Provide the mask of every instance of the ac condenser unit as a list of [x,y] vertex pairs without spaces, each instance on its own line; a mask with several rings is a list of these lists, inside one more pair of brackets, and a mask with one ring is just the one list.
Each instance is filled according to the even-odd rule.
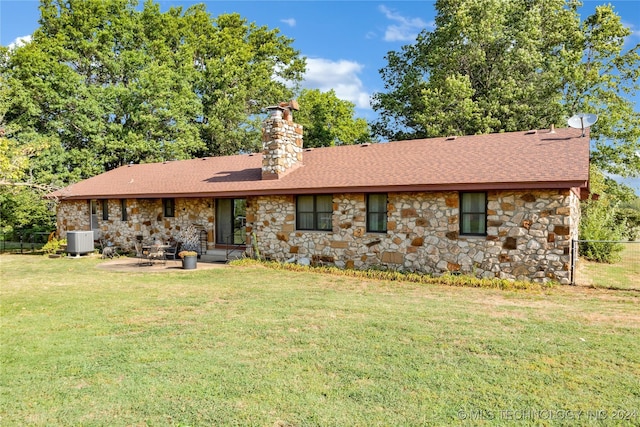
[[67,253],[72,254],[78,255],[89,253],[94,251],[94,235],[93,231],[68,231],[67,234]]

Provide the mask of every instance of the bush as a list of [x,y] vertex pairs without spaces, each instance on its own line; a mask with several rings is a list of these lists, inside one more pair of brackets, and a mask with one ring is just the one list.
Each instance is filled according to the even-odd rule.
[[606,263],[614,263],[620,259],[620,253],[623,249],[623,245],[615,242],[623,239],[625,228],[625,222],[620,222],[616,221],[618,209],[617,204],[611,204],[607,198],[602,198],[597,200],[591,199],[583,203],[582,211],[583,215],[579,227],[581,240],[596,240],[593,242],[580,242],[579,247],[579,253],[587,259],[594,261]]
[[616,214],[616,221],[619,223],[623,223],[625,224],[623,237],[629,241],[633,241],[637,240],[640,236],[640,209],[630,205],[626,205],[619,209]]
[[49,240],[42,248],[43,252],[46,254],[54,254],[60,251],[63,247],[67,245],[67,240],[65,239],[59,239],[55,237],[53,237],[49,239]]
[[423,284],[431,284],[509,290],[540,290],[552,287],[552,283],[539,284],[533,282],[494,278],[479,278],[468,275],[462,275],[446,274],[436,277],[424,274],[391,270],[371,269],[362,270],[354,269],[344,269],[332,266],[310,266],[291,263],[282,263],[274,261],[261,261],[248,258],[232,261],[231,264],[240,266],[261,265],[272,269],[305,272],[311,272],[367,279],[391,281],[399,281]]

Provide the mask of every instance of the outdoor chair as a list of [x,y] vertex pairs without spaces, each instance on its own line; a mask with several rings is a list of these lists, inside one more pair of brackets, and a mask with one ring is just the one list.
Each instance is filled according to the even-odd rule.
[[147,250],[143,249],[142,243],[140,242],[136,242],[135,241],[134,246],[136,253],[136,257],[137,257],[139,261],[138,262],[139,265],[148,264],[150,263],[149,257],[149,253]]
[[165,256],[165,260],[177,260],[179,249],[179,242],[173,242],[170,246],[170,247],[165,249],[164,252]]
[[164,264],[166,264],[165,254],[163,249],[161,246],[157,245],[152,245],[149,250],[147,257],[151,263],[155,262],[156,261],[160,261]]

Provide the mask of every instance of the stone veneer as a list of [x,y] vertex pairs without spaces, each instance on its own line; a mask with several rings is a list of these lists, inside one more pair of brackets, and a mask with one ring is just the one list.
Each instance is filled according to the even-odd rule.
[[303,140],[303,128],[301,124],[293,123],[290,110],[285,110],[286,115],[283,119],[281,110],[274,109],[271,116],[263,123],[262,128],[263,155],[262,158],[262,179],[278,179],[302,162]]
[[[163,217],[163,210],[162,199],[127,199],[127,221],[122,220],[121,199],[108,200],[109,220],[103,220],[102,203],[98,200],[98,212],[97,216],[99,237],[124,249],[133,249],[136,236],[142,235],[144,241],[158,240],[167,241],[172,237],[179,240],[181,231],[186,230],[188,226],[193,225],[208,232],[208,246],[213,245],[214,209],[213,199],[207,199],[175,198],[175,217]],[[59,203],[57,213],[57,225],[60,236],[64,238],[67,231],[91,230],[90,221],[90,206],[87,200],[78,201],[63,201]]]
[[[447,272],[459,272],[478,276],[531,280],[538,282],[554,280],[564,284],[570,283],[570,241],[577,238],[580,209],[579,197],[570,190],[531,191],[488,191],[487,196],[487,236],[459,236],[459,200],[457,192],[434,192],[388,193],[387,233],[366,232],[366,196],[362,193],[333,194],[333,231],[296,231],[296,213],[295,196],[256,196],[247,198],[246,227],[248,242],[254,236],[262,256],[282,261],[295,257],[305,257],[317,262],[334,264],[339,267],[360,269],[378,266],[404,271],[413,271],[438,275]],[[145,240],[175,238],[190,225],[195,224],[208,231],[208,244],[213,247],[214,203],[213,199],[177,198],[174,218],[162,218],[162,199],[127,199],[128,220],[122,222],[120,200],[109,200],[109,220],[102,220],[101,204],[98,204],[98,223],[101,237],[123,248],[132,248],[136,235],[142,235]],[[88,201],[62,201],[58,208],[58,229],[63,238],[68,230],[90,230]]]
[[247,234],[254,233],[262,256],[282,261],[294,256],[305,257],[317,262],[332,263],[339,267],[360,269],[381,265],[391,269],[436,274],[458,272],[484,277],[494,277],[544,282],[552,280],[565,284],[570,284],[570,247],[572,238],[577,238],[579,215],[579,198],[571,190],[551,190],[547,191],[491,191],[487,193],[487,236],[459,236],[459,201],[457,192],[411,193],[388,193],[388,220],[386,233],[371,233],[366,231],[366,215],[365,194],[333,194],[333,231],[296,231],[295,226],[295,196],[262,196],[250,198],[247,202]]

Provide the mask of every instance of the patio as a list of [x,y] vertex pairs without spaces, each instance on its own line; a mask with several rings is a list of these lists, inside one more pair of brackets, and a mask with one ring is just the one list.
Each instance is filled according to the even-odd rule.
[[160,262],[155,262],[151,264],[140,264],[139,258],[133,257],[119,257],[102,263],[97,266],[100,269],[111,271],[128,272],[139,272],[143,273],[156,272],[167,272],[171,271],[182,272],[190,272],[204,270],[226,268],[230,268],[229,264],[216,262],[207,262],[199,260],[198,261],[196,270],[188,270],[182,269],[182,260],[167,260],[166,263]]

